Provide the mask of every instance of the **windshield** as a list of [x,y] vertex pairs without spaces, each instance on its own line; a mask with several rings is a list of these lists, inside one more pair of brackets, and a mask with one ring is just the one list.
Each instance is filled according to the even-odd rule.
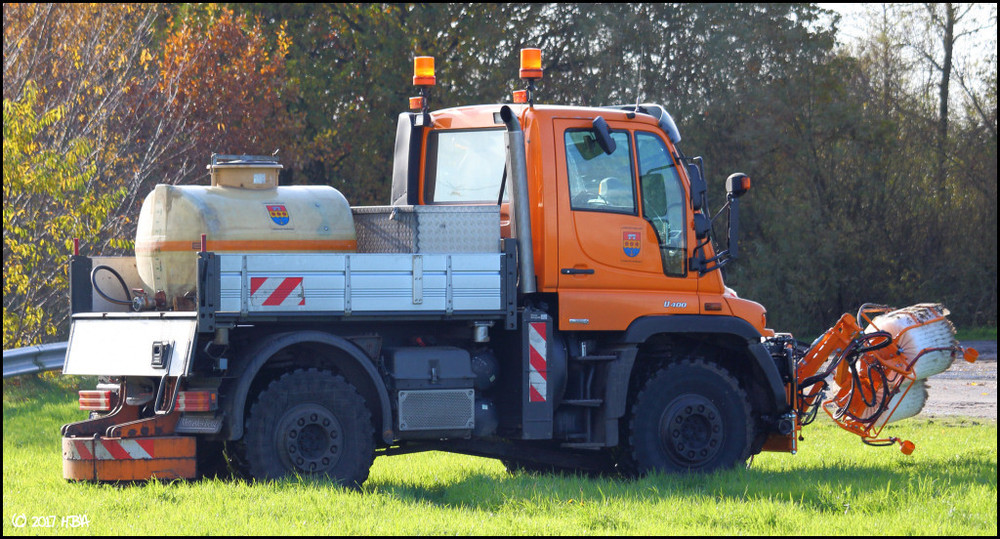
[[[426,203],[473,202],[488,202],[497,203],[501,184],[506,164],[506,154],[503,129],[491,129],[487,130],[455,130],[435,131],[429,134],[425,189],[424,196]],[[508,197],[505,188],[504,201]]]

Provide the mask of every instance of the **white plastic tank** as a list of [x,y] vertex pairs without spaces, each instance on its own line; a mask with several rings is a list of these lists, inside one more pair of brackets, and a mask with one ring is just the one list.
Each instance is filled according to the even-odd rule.
[[169,305],[185,305],[185,301],[192,299],[196,290],[197,254],[201,248],[201,236],[206,235],[207,250],[212,252],[279,253],[356,252],[356,234],[350,206],[342,194],[330,186],[277,186],[277,178],[281,165],[272,160],[242,156],[213,156],[213,163],[208,166],[212,176],[212,186],[185,186],[157,185],[144,201],[138,220],[135,248],[137,268],[145,290],[149,296],[164,291]]

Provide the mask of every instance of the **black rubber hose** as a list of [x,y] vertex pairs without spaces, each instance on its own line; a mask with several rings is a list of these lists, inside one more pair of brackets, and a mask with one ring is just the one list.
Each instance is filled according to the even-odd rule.
[[[857,338],[858,343],[857,352],[861,354],[887,347],[892,343],[892,338],[891,334],[885,331],[875,331],[877,332],[868,333]],[[861,342],[867,342],[867,345],[862,345]],[[879,338],[882,340],[874,340]]]
[[[860,378],[857,369],[856,360],[849,363],[853,383],[846,399],[846,405],[835,414],[835,420],[845,416],[865,424],[869,424],[875,421],[887,408],[889,395],[887,390],[888,380],[880,364],[874,363],[868,365],[868,388],[871,395],[871,401],[865,396],[865,388],[861,384]],[[860,417],[850,412],[849,409],[854,399],[856,391],[860,393],[861,400],[868,408],[876,408],[868,417]],[[881,402],[872,376],[872,372],[877,373],[882,383]]]
[[[91,275],[91,280],[94,290],[105,300],[114,304],[128,306],[132,305],[132,299],[130,291],[123,277],[115,270],[109,266],[105,265],[100,265],[93,268]],[[121,285],[127,299],[125,301],[112,298],[105,294],[100,288],[96,280],[96,275],[101,270],[105,270],[111,273],[118,281]]]

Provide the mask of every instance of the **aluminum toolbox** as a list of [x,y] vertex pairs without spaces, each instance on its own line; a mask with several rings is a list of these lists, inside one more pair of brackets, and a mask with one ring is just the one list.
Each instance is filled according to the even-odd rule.
[[492,205],[476,206],[380,206],[352,208],[355,224],[359,253],[497,253],[500,249],[500,219],[499,206]]
[[239,313],[240,318],[255,314],[323,314],[339,316],[364,315],[421,314],[503,313],[506,307],[503,296],[505,284],[504,255],[500,253],[458,254],[304,254],[294,256],[274,254],[223,254],[217,255],[220,262],[218,315]]
[[154,377],[186,375],[196,339],[197,321],[194,313],[96,313],[74,315],[63,374],[81,375],[148,376]]

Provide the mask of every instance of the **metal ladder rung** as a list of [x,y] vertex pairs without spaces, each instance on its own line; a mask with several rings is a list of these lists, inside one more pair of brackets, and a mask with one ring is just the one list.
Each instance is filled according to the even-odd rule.
[[605,447],[605,444],[600,443],[586,442],[569,442],[560,444],[560,446],[564,448],[583,449],[601,449]]
[[586,362],[592,362],[613,361],[619,358],[614,354],[609,355],[599,355],[577,356],[571,356],[571,359],[575,361]]
[[603,399],[572,399],[570,400],[564,400],[562,404],[573,406],[590,407],[594,408],[599,407],[603,404]]

